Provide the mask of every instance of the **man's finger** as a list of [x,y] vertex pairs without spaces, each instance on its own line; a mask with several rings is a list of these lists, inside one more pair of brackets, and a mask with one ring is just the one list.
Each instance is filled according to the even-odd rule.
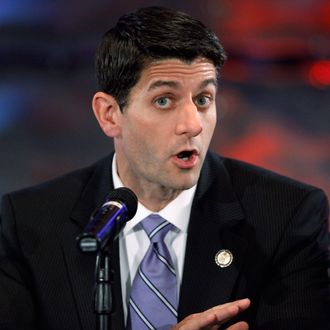
[[249,328],[248,324],[245,322],[239,322],[237,323],[236,323],[228,328],[226,329],[229,330],[248,330]]
[[[226,322],[230,319],[249,307],[250,303],[250,299],[243,299],[241,300],[217,306],[214,307],[201,313],[191,315],[186,318],[182,321],[175,327],[172,329],[179,330],[197,330],[209,328],[216,325],[218,326]],[[248,329],[246,322],[237,323],[237,328],[228,328],[234,330],[244,330]]]

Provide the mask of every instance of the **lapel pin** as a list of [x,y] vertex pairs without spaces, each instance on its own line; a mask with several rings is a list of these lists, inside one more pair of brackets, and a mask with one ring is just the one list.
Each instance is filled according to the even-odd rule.
[[224,268],[230,266],[233,260],[233,255],[230,251],[226,249],[222,249],[217,252],[215,256],[215,262],[219,267]]

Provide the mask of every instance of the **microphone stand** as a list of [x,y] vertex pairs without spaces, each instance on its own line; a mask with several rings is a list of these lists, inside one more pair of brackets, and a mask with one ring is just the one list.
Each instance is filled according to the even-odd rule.
[[104,249],[100,249],[97,254],[96,260],[95,273],[95,280],[94,303],[94,311],[97,316],[97,330],[110,330],[110,325],[109,316],[112,311],[112,291],[111,284],[112,280],[110,268],[110,254],[106,246]]
[[97,330],[109,330],[110,326],[109,316],[113,308],[113,303],[111,283],[113,280],[113,274],[110,270],[110,255],[108,242],[116,239],[128,220],[130,220],[136,213],[138,202],[136,195],[129,188],[121,187],[110,192],[107,197],[105,202],[102,206],[92,213],[90,221],[85,228],[83,233],[79,235],[76,239],[81,252],[97,252],[95,270],[94,303],[94,311],[97,317]]

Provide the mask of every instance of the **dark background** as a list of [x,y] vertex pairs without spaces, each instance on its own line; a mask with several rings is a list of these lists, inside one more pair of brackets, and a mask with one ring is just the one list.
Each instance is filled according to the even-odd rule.
[[1,155],[0,178],[0,194],[44,181],[71,170],[88,165],[112,150],[112,142],[104,136],[92,114],[91,101],[96,86],[93,69],[94,61],[94,52],[101,35],[115,23],[120,15],[146,5],[159,5],[171,7],[187,12],[200,19],[217,32],[229,56],[229,60],[225,66],[218,99],[219,119],[217,130],[212,143],[212,148],[227,156],[234,157],[266,167],[278,172],[321,187],[330,195],[330,0],[231,0],[157,1],[49,0],[0,0],[0,145]]

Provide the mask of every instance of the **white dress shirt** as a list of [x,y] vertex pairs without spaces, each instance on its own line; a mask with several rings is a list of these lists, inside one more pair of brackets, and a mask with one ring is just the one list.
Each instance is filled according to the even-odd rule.
[[[138,206],[136,214],[126,225],[119,236],[119,249],[122,293],[124,320],[127,318],[127,306],[129,299],[131,286],[140,263],[150,244],[150,240],[144,230],[137,224],[153,212],[138,202]],[[191,188],[180,193],[178,197],[172,201],[165,207],[157,213],[162,217],[174,225],[174,229],[169,231],[164,239],[169,251],[176,271],[178,287],[178,293],[179,295],[182,276],[187,235],[187,231],[193,199],[196,189],[196,185]],[[114,188],[124,187],[118,175],[116,163],[116,155],[114,155],[112,166],[112,173]]]

